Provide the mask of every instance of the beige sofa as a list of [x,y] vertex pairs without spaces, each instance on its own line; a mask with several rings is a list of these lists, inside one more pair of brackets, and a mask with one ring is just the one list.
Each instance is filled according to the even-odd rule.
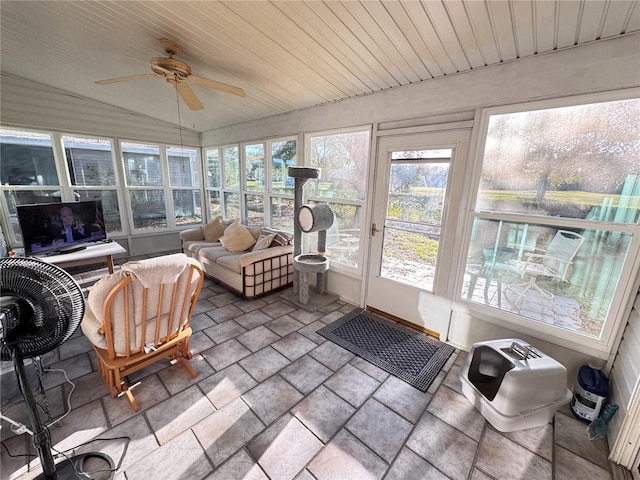
[[[241,296],[248,298],[260,296],[292,284],[293,280],[293,244],[280,245],[272,243],[266,248],[252,252],[253,246],[247,250],[237,252],[228,250],[220,240],[214,242],[205,240],[205,226],[186,230],[180,232],[182,251],[189,257],[197,259],[201,264],[206,275]],[[259,227],[245,227],[257,241],[270,232]],[[225,224],[229,227],[232,222],[227,220]],[[289,236],[283,232],[276,232],[284,235]]]

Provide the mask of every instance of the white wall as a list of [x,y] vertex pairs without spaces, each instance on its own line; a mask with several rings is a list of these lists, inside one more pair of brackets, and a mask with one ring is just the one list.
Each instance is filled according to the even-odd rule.
[[[640,291],[630,312],[628,324],[625,329],[621,343],[610,374],[611,402],[619,405],[619,413],[614,416],[609,425],[610,437],[618,439],[615,444],[611,446],[613,460],[631,468],[634,461],[640,453]],[[636,419],[636,421],[627,423],[623,422],[628,416]],[[621,434],[622,438],[617,438]]]
[[[0,123],[4,126],[8,126],[58,131],[68,133],[96,135],[143,141],[180,144],[180,133],[177,126],[153,119],[112,106],[85,98],[12,75],[2,74],[0,78]],[[183,129],[182,134],[183,145],[200,147],[200,133]]]

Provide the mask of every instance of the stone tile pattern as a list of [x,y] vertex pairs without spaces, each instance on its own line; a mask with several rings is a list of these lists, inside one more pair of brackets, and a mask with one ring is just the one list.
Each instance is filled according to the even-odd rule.
[[[73,409],[61,427],[51,427],[55,448],[68,450],[88,441],[79,451],[101,451],[110,455],[119,466],[116,479],[327,479],[523,479],[531,480],[585,478],[612,480],[613,472],[606,441],[589,442],[584,424],[572,417],[569,408],[562,408],[549,425],[511,433],[498,433],[461,394],[458,375],[466,353],[456,350],[428,392],[421,392],[314,333],[356,307],[339,300],[312,314],[289,303],[291,291],[278,292],[252,301],[237,298],[207,279],[193,319],[192,363],[199,376],[194,380],[168,360],[146,368],[130,380],[141,410],[134,414],[125,398],[111,398],[96,372],[94,352],[78,330],[71,345],[47,357],[49,367],[70,369],[77,387],[72,398]],[[40,472],[39,458],[10,457],[2,448],[2,478],[26,480]],[[70,387],[56,378],[47,382],[49,400],[58,416],[63,410]],[[29,438],[13,435],[9,428],[1,428],[2,440],[12,454],[35,453]],[[28,423],[22,403],[2,407],[4,413]],[[125,450],[122,435],[132,439]]]

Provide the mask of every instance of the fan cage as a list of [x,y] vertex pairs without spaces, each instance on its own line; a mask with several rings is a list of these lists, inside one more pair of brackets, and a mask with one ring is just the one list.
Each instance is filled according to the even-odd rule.
[[[83,318],[85,305],[82,291],[74,278],[58,266],[31,258],[18,258],[0,258],[0,282],[3,304],[7,305],[18,300],[21,304],[19,309],[3,308],[5,318],[4,325],[12,325],[11,330],[0,332],[0,360],[5,361],[12,360],[12,349],[18,348],[25,359],[40,356],[54,349],[72,336]],[[18,318],[8,318],[20,310],[27,310],[26,315],[22,315]],[[10,345],[7,340],[16,337]]]

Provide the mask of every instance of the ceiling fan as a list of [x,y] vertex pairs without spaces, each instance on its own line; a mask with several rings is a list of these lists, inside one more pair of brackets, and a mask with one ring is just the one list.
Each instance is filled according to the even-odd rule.
[[213,80],[192,75],[190,66],[187,64],[174,58],[181,50],[181,46],[175,41],[165,38],[160,38],[160,42],[169,57],[155,57],[150,60],[150,68],[154,73],[137,75],[101,80],[94,83],[104,85],[133,80],[156,78],[163,78],[169,83],[173,85],[184,101],[191,110],[200,110],[204,108],[202,104],[193,91],[187,82],[221,91],[242,97],[246,95],[243,89],[227,84]]

